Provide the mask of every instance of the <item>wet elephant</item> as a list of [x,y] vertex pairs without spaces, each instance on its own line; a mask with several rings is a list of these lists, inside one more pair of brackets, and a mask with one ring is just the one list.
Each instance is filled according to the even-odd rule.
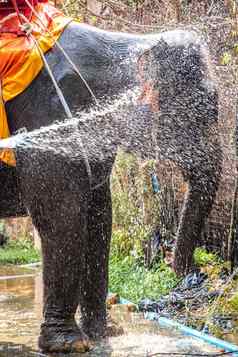
[[[90,191],[87,169],[84,160],[54,155],[53,160],[49,151],[17,151],[17,168],[12,168],[2,165],[0,173],[0,217],[30,215],[42,239],[44,295],[44,319],[41,329],[39,344],[43,351],[85,351],[88,345],[86,334],[91,338],[106,334],[106,307],[105,303],[108,287],[108,261],[110,245],[112,220],[110,184],[108,179],[113,165],[114,153],[106,160],[96,160],[92,165],[92,177],[101,184]],[[175,259],[175,268],[179,273],[186,270],[186,265],[191,265],[191,252],[198,243],[204,220],[211,208],[218,180],[217,171],[219,164],[219,145],[217,137],[217,94],[209,74],[207,59],[201,43],[194,34],[182,31],[166,32],[160,35],[137,36],[103,31],[81,24],[71,23],[63,33],[59,42],[79,68],[83,76],[98,99],[119,94],[125,90],[134,86],[137,79],[137,59],[151,47],[151,67],[155,69],[150,75],[159,90],[159,101],[160,113],[152,113],[157,127],[156,148],[161,155],[173,160],[182,168],[189,187],[179,226]],[[15,133],[19,129],[25,127],[29,131],[63,120],[66,116],[47,72],[43,70],[30,86],[19,96],[6,104],[11,133]],[[78,77],[59,49],[55,46],[46,57],[72,111],[86,110],[92,103],[92,97],[85,85]],[[74,315],[79,304],[81,309],[81,327],[77,326]],[[141,119],[142,130],[147,128],[147,123]],[[133,137],[140,141],[140,134],[132,133]],[[140,151],[140,145],[133,146],[135,151]]]

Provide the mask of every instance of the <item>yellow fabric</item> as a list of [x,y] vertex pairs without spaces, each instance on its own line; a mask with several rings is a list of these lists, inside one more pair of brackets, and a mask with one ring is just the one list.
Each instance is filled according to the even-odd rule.
[[[2,98],[1,87],[0,88],[0,132],[0,136],[1,138],[5,138],[10,136],[10,134],[8,126],[7,117],[5,109],[5,106]],[[15,160],[15,156],[12,150],[8,149],[6,149],[0,151],[0,160],[10,165],[14,165],[16,164]]]
[[[18,36],[13,33],[0,33],[0,74],[1,86],[0,99],[0,139],[6,138],[10,135],[5,107],[4,103],[12,99],[24,91],[41,71],[43,64],[39,51],[33,39],[28,36]],[[34,8],[41,20],[33,14],[31,21],[32,27],[32,34],[37,41],[40,47],[44,53],[51,49],[65,28],[72,20],[66,17],[58,10],[53,6],[48,3],[40,3]],[[0,159],[9,165],[16,165],[14,153],[10,150],[0,150]],[[9,28],[12,28],[18,21],[17,17],[9,19]],[[7,20],[4,23],[4,30],[7,25]],[[48,29],[49,33],[41,28]],[[1,30],[1,21],[0,28]]]

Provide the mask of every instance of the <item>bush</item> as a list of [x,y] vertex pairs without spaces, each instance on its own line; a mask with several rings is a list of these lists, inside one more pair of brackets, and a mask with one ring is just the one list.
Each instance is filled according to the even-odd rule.
[[194,257],[195,263],[199,266],[213,265],[218,263],[219,260],[217,255],[214,253],[209,253],[203,248],[198,248],[195,250]]
[[162,295],[166,294],[178,283],[175,275],[170,268],[163,263],[158,263],[149,270],[144,267],[144,253],[143,249],[145,242],[151,238],[153,231],[160,225],[160,203],[159,196],[153,193],[150,174],[153,172],[154,162],[150,161],[145,164],[141,162],[136,158],[131,155],[119,152],[114,169],[112,179],[113,224],[113,231],[109,272],[109,277],[110,291],[130,300],[136,304],[143,298],[157,299]]
[[36,262],[40,260],[40,254],[34,247],[32,242],[28,239],[21,239],[17,240],[11,240],[4,248],[0,248],[0,263],[1,265],[12,264],[26,264]]
[[158,299],[161,296],[168,293],[171,289],[177,285],[178,280],[170,268],[163,263],[154,266],[152,270],[148,270],[133,257],[128,257],[122,258],[115,256],[111,256],[109,274],[109,290],[137,304],[142,298]]
[[153,231],[158,227],[160,220],[160,212],[159,197],[153,193],[150,174],[154,164],[153,161],[148,161],[146,165],[133,156],[119,151],[114,168],[112,178],[112,192],[113,214],[113,234],[112,253],[124,257],[129,255],[142,256],[142,249],[143,243],[151,237]]

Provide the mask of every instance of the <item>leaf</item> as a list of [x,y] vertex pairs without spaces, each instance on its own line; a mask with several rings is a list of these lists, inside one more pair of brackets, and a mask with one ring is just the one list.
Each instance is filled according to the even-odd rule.
[[96,24],[97,20],[97,17],[96,16],[92,16],[91,19],[92,23],[95,24]]
[[236,55],[238,55],[238,44],[237,42],[234,46],[233,50],[234,49],[235,56]]
[[229,52],[225,52],[222,56],[221,59],[220,63],[222,64],[220,65],[227,65],[231,62],[232,58],[231,54]]
[[236,30],[232,30],[231,32],[231,36],[232,38],[236,38],[238,35],[238,31]]

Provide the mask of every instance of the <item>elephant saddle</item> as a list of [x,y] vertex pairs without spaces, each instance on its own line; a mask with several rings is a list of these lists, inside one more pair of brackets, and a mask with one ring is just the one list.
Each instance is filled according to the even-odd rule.
[[[72,20],[66,16],[52,5],[47,2],[34,0],[30,3],[34,5],[29,8],[25,5],[24,0],[16,0],[20,2],[19,9],[21,16],[5,4],[10,0],[0,0],[0,139],[7,138],[10,134],[5,107],[5,103],[18,95],[26,89],[39,73],[43,67],[42,53],[44,53],[51,49],[65,28]],[[10,150],[0,150],[0,160],[9,165],[15,165],[15,158],[14,153]]]

